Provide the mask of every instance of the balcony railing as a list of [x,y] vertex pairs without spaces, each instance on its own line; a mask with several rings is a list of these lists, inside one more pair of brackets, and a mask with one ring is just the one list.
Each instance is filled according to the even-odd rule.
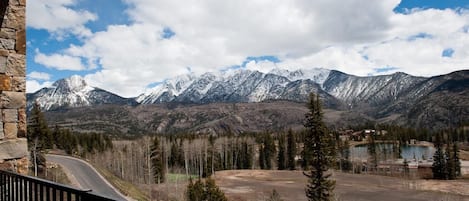
[[63,185],[42,179],[37,178],[0,170],[0,201],[111,201],[114,199],[107,198],[93,193],[92,190],[82,190]]

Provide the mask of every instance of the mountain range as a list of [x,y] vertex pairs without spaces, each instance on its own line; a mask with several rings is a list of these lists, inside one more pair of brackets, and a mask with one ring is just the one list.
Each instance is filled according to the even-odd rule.
[[[301,69],[292,71],[276,69],[266,73],[241,69],[217,73],[207,73],[200,75],[189,74],[176,77],[165,81],[135,98],[125,98],[96,87],[90,86],[80,76],[75,76],[55,82],[52,87],[44,88],[32,94],[27,94],[28,108],[36,101],[42,108],[50,114],[57,114],[57,109],[64,113],[82,110],[86,108],[107,108],[133,110],[140,110],[144,108],[156,111],[151,116],[158,116],[162,119],[168,119],[163,127],[171,128],[170,122],[177,123],[180,119],[174,120],[174,116],[157,113],[162,107],[185,108],[188,112],[192,108],[197,107],[198,114],[183,112],[187,122],[203,113],[207,122],[195,125],[182,126],[181,130],[202,130],[195,127],[207,129],[209,126],[203,124],[215,121],[232,122],[222,127],[238,128],[237,121],[228,121],[225,116],[201,108],[206,107],[211,109],[214,104],[223,105],[238,104],[247,105],[251,104],[258,105],[262,104],[266,111],[275,113],[280,111],[285,117],[279,115],[280,119],[293,115],[285,115],[288,111],[281,110],[279,106],[285,107],[286,102],[299,107],[305,107],[301,103],[306,102],[310,91],[320,95],[326,109],[326,116],[330,124],[339,125],[344,125],[369,121],[373,121],[402,124],[422,127],[441,128],[446,126],[460,123],[469,117],[469,70],[457,71],[449,74],[431,77],[418,77],[399,72],[388,75],[370,76],[360,77],[333,70],[317,69]],[[137,130],[148,131],[169,132],[160,126],[148,126],[143,124]],[[244,118],[234,111],[228,111],[232,119]],[[294,118],[301,125],[303,113]],[[142,119],[136,116],[129,116],[128,119]],[[121,131],[128,132],[130,128],[122,128]],[[241,128],[240,132],[244,130],[248,132],[249,128]],[[257,127],[268,127],[263,124]],[[258,114],[263,118],[271,118]],[[292,113],[300,111],[293,109]],[[132,115],[133,111],[126,111]]]

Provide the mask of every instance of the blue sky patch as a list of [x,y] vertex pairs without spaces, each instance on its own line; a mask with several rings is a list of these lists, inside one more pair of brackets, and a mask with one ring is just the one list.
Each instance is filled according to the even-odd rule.
[[163,83],[165,81],[160,81],[162,82],[157,82],[151,83],[147,85],[147,88],[153,88]]
[[176,33],[169,28],[167,27],[163,29],[163,33],[162,33],[161,37],[165,39],[169,39],[175,35]]
[[383,73],[396,70],[398,69],[397,67],[387,66],[386,67],[378,68],[374,68],[374,70],[378,73]]
[[469,0],[402,0],[398,6],[394,9],[394,12],[402,13],[406,13],[407,11],[415,8],[426,9],[434,8],[435,9],[446,9],[469,8]]
[[442,57],[446,57],[450,58],[452,57],[454,53],[454,49],[450,48],[446,48],[448,49],[444,49],[442,52]]
[[419,39],[423,39],[427,38],[429,39],[433,38],[433,36],[427,33],[421,33],[408,37],[407,41],[408,40],[409,41],[413,41]]
[[123,1],[112,1],[112,3],[108,0],[99,0],[85,1],[81,0],[78,5],[72,6],[77,10],[86,10],[97,15],[99,19],[89,22],[85,25],[89,28],[94,32],[105,31],[109,25],[131,25],[131,20],[125,11],[128,5],[124,4]]
[[247,57],[245,61],[243,62],[241,66],[243,66],[243,67],[248,63],[251,61],[257,61],[255,62],[265,61],[269,61],[275,63],[279,63],[280,61],[276,56],[266,55],[265,56],[251,57]]

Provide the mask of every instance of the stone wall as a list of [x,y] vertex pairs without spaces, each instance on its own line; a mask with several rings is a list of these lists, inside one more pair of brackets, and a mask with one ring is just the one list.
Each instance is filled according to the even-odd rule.
[[26,102],[25,72],[26,52],[25,16],[26,0],[0,0],[0,21],[1,25],[0,30],[0,169],[6,169],[19,172],[24,174],[27,173],[28,160],[28,156],[26,134],[26,112],[25,110]]

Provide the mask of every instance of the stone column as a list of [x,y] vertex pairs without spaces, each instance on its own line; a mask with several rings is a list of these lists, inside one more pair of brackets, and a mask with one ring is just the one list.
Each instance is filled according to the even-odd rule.
[[0,0],[0,101],[0,169],[5,169],[21,173],[26,174],[28,170],[28,155],[26,135],[26,89],[25,85],[26,81],[25,77],[26,65],[26,47],[25,18],[26,0]]

